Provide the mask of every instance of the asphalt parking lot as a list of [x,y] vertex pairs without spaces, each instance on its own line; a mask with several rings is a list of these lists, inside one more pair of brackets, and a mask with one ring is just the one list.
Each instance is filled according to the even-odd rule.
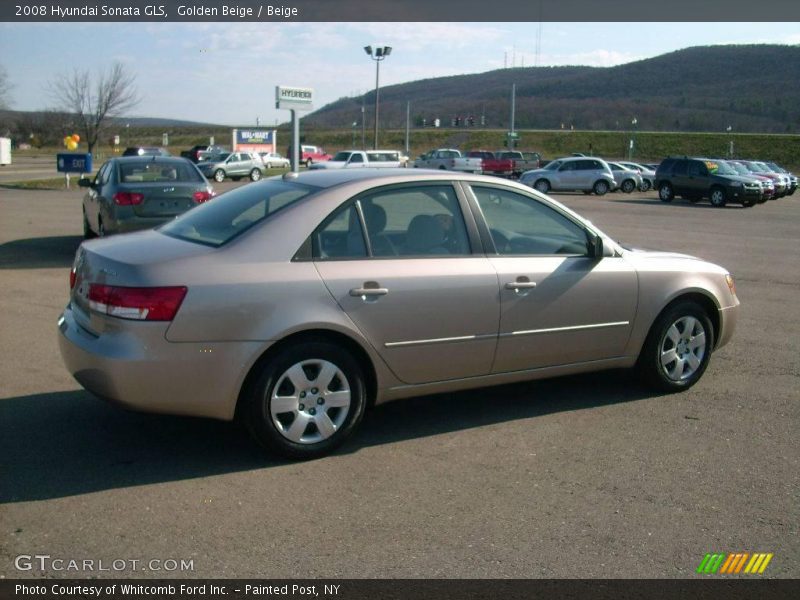
[[[735,276],[743,311],[732,343],[715,354],[703,379],[686,394],[664,396],[642,389],[626,373],[612,372],[401,401],[375,408],[354,440],[333,456],[307,463],[290,463],[264,456],[239,429],[228,423],[130,413],[96,400],[78,386],[63,368],[56,342],[56,321],[68,297],[68,272],[81,235],[80,191],[0,190],[0,338],[3,342],[0,366],[0,577],[157,577],[380,578],[691,577],[706,552],[770,552],[775,554],[764,577],[800,577],[800,455],[796,440],[800,401],[800,194],[747,209],[658,202],[654,193],[597,197],[571,193],[555,196],[614,237],[636,245],[695,254],[726,266]],[[16,570],[14,557],[41,554],[67,560],[126,561],[124,570],[108,572]],[[168,560],[192,561],[191,571],[153,571]]]

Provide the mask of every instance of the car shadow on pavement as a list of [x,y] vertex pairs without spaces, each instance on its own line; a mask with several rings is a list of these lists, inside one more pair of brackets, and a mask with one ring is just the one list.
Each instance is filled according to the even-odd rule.
[[82,236],[57,236],[21,239],[15,240],[0,244],[0,270],[5,269],[67,268],[72,266],[76,251],[83,240]]
[[661,205],[671,207],[683,208],[702,209],[721,210],[725,208],[743,209],[744,207],[739,204],[728,204],[724,207],[716,207],[706,202],[701,202],[693,203],[688,201],[678,200],[668,203],[660,201],[657,197],[651,200],[643,199],[618,199],[614,200],[615,203],[634,204],[647,205],[645,206]]
[[[0,486],[0,504],[50,499],[119,488],[195,478],[284,465],[288,462],[264,453],[238,425],[213,420],[134,413],[110,405],[81,390],[25,396],[0,400],[0,453],[3,457],[3,482]],[[652,393],[635,382],[627,372],[608,372],[487,388],[465,392],[407,399],[381,405],[370,411],[357,434],[336,453],[337,457],[367,450],[371,447],[564,411],[581,410],[653,397]]]

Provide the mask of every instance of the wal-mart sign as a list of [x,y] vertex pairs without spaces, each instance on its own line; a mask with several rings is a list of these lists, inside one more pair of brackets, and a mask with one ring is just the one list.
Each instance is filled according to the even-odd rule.
[[276,86],[276,109],[304,110],[313,110],[313,89],[307,88],[301,88],[282,86]]

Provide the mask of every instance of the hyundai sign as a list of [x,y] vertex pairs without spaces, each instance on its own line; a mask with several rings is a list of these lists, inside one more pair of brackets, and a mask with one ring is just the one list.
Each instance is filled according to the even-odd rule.
[[276,86],[276,109],[304,110],[313,110],[313,89],[307,88],[300,88],[284,86]]

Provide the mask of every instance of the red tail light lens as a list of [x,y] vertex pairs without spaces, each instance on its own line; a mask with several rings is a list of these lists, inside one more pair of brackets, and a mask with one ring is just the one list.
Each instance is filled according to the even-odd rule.
[[69,279],[70,289],[71,291],[74,287],[77,279],[76,268],[73,266],[70,271]]
[[193,198],[196,203],[202,203],[207,201],[214,197],[214,193],[209,191],[198,191],[193,194]]
[[115,204],[122,206],[138,205],[142,203],[144,199],[144,195],[142,193],[132,192],[116,192],[113,197]]
[[187,292],[186,286],[146,288],[142,287],[119,287],[96,284],[91,284],[89,291],[90,309],[112,316],[126,319],[156,321],[171,321],[175,316]]

